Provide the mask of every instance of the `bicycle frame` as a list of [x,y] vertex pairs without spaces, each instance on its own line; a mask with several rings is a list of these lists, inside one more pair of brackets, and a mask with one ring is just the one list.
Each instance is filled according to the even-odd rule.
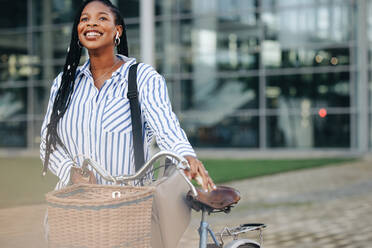
[[203,207],[202,212],[202,217],[199,229],[199,237],[200,235],[199,244],[199,248],[205,248],[207,247],[208,233],[210,234],[214,242],[217,246],[221,246],[220,242],[217,239],[214,233],[209,227],[209,223],[205,221],[207,212]]
[[[148,170],[159,158],[164,157],[170,157],[177,160],[176,168],[183,177],[189,186],[192,192],[196,196],[198,194],[193,184],[187,177],[184,172],[184,170],[189,170],[190,168],[188,162],[181,156],[172,152],[166,151],[161,151],[154,155],[150,160],[145,163],[139,171],[132,175],[124,176],[125,175],[117,176],[112,176],[102,167],[98,163],[93,160],[89,158],[85,158],[83,162],[82,167],[83,171],[87,171],[89,166],[95,169],[100,176],[107,181],[112,182],[116,184],[126,184],[131,181],[139,179],[145,175]],[[224,245],[222,238],[224,235],[225,230],[227,230],[228,234],[227,236],[234,236],[230,232],[230,230],[226,228],[220,235],[221,239],[220,243],[213,231],[209,228],[209,224],[206,220],[207,209],[202,208],[202,216],[199,229],[198,229],[200,238],[199,241],[199,248],[207,248],[208,234],[209,233],[217,247],[221,247]],[[227,244],[224,248],[235,248],[240,246],[238,245],[250,244],[254,247],[260,248],[261,244],[255,241],[246,239],[237,239]],[[247,231],[260,229],[260,230],[266,226],[261,226],[263,227],[253,228]]]
[[[224,230],[217,236],[220,236],[221,242],[219,242],[217,238],[215,233],[210,229],[209,224],[206,220],[207,209],[202,208],[202,216],[199,229],[198,228],[199,234],[199,248],[207,248],[208,234],[210,235],[214,243],[217,247],[230,248],[236,248],[242,245],[250,244],[253,247],[260,248],[262,244],[262,235],[261,233],[262,229],[266,227],[264,224],[251,224],[242,230],[236,231],[232,231],[225,227]],[[256,231],[256,230],[260,231],[260,242],[255,241],[250,239],[237,239],[237,237],[240,233],[244,233],[250,231]],[[225,245],[224,245],[222,237],[225,236],[229,236],[236,237],[234,240]],[[243,227],[244,225],[239,226]]]

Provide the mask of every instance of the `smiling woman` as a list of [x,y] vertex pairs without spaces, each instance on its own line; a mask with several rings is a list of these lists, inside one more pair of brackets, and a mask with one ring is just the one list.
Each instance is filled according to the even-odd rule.
[[105,81],[110,77],[109,73],[120,67],[125,62],[111,55],[115,45],[120,45],[120,38],[123,32],[123,25],[116,21],[117,19],[108,6],[97,0],[86,6],[81,14],[80,21],[77,28],[78,30],[79,44],[87,48],[91,59],[91,71],[94,79],[94,83],[97,88],[100,89]]
[[[138,140],[143,143],[143,160],[147,161],[150,157],[149,146],[154,136],[160,149],[170,151],[185,157],[190,165],[190,172],[186,172],[190,178],[202,178],[201,185],[206,190],[210,190],[215,187],[204,166],[196,157],[195,153],[182,129],[176,116],[173,112],[164,78],[152,66],[142,63],[137,63],[135,58],[128,57],[128,50],[125,24],[118,9],[108,0],[88,0],[83,3],[76,16],[72,30],[72,36],[63,72],[58,75],[53,83],[47,112],[42,126],[40,152],[44,165],[44,175],[48,169],[60,179],[55,189],[60,189],[72,183],[70,179],[72,165],[81,166],[84,158],[89,158],[104,166],[107,171],[113,176],[134,174],[138,162],[134,155],[134,147],[133,130],[141,125],[143,138]],[[137,126],[132,127],[131,114],[131,106],[128,96],[128,77],[130,69],[137,73],[137,96],[140,107],[141,120]],[[83,47],[88,51],[89,59],[82,66],[78,66]],[[96,182],[102,184],[108,184],[96,173]]]
[[[81,15],[78,27],[78,35],[80,44],[88,49],[89,55],[92,61],[91,68],[95,84],[98,89],[100,89],[103,83],[109,76],[109,71],[114,71],[124,63],[124,62],[119,59],[112,56],[112,51],[114,47],[114,44],[119,44],[123,31],[123,25],[117,24],[115,16],[105,4],[96,1],[86,6]],[[108,65],[108,68],[102,65],[103,62]],[[92,60],[92,57],[99,58],[99,60]],[[92,62],[98,62],[95,64]]]
[[[44,162],[44,174],[48,168],[61,179],[56,188],[62,188],[69,183],[70,169],[74,162],[74,158],[78,156],[77,163],[81,164],[81,155],[88,157],[104,165],[112,175],[131,174],[135,171],[134,165],[131,117],[127,95],[128,89],[127,85],[129,68],[136,63],[136,59],[128,57],[128,50],[124,20],[116,7],[106,0],[91,0],[85,2],[78,12],[74,23],[70,45],[63,73],[57,76],[52,87],[50,100],[46,116],[42,128],[41,141],[41,157]],[[203,179],[203,186],[206,190],[215,187],[202,164],[196,157],[194,152],[171,107],[164,78],[148,65],[139,62],[137,69],[137,84],[143,129],[145,133],[144,143],[145,161],[149,158],[149,144],[154,135],[161,149],[175,152],[185,157],[191,165],[190,177],[194,178],[200,175]],[[88,50],[89,59],[83,66],[78,67],[83,46]],[[97,182],[104,183],[101,179],[97,174]],[[114,54],[116,46],[118,54]]]

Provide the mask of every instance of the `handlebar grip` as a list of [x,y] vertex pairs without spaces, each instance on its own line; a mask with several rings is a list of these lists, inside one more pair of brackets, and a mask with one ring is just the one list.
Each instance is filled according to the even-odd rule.
[[94,169],[104,180],[112,182],[116,184],[125,183],[129,181],[132,181],[140,179],[146,173],[150,166],[151,166],[160,158],[165,156],[174,158],[178,161],[177,168],[178,171],[183,177],[189,186],[194,195],[197,196],[197,192],[194,186],[185,174],[183,170],[190,170],[190,167],[186,159],[179,155],[172,152],[166,151],[161,151],[156,154],[148,161],[143,165],[141,169],[137,171],[134,175],[111,176],[105,169],[96,162],[88,158],[83,161],[82,169],[86,171],[89,164]]

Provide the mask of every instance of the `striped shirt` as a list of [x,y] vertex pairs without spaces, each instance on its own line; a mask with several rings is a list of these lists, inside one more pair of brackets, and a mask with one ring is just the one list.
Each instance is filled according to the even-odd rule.
[[[99,90],[95,87],[88,60],[85,64],[77,69],[73,94],[70,104],[62,119],[58,123],[58,133],[67,151],[58,146],[50,156],[49,168],[52,173],[61,179],[55,188],[61,188],[69,184],[70,170],[74,160],[78,165],[82,164],[84,157],[88,157],[96,161],[108,171],[112,176],[123,175],[129,175],[135,173],[130,105],[127,97],[128,85],[128,75],[130,66],[136,63],[136,59],[117,55],[121,59],[126,62],[118,68]],[[137,81],[143,129],[145,161],[149,159],[149,146],[154,135],[160,149],[172,151],[183,156],[188,155],[196,156],[172,109],[167,90],[166,83],[163,77],[147,64],[140,63],[137,70]],[[47,125],[50,119],[53,103],[61,81],[62,73],[60,73],[53,83],[46,115],[42,125],[41,134],[40,156],[43,162],[45,154]],[[100,176],[96,174],[98,184],[108,184]]]

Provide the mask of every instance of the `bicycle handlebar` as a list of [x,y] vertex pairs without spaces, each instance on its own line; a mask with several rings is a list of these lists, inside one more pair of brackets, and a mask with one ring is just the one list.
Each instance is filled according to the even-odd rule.
[[189,186],[194,196],[197,196],[197,192],[194,186],[184,173],[184,170],[190,170],[190,167],[186,159],[179,155],[175,153],[168,151],[161,151],[156,154],[148,161],[143,165],[141,169],[136,172],[135,174],[126,176],[123,175],[119,176],[112,176],[101,166],[93,160],[86,158],[83,162],[82,167],[83,171],[88,170],[88,165],[95,169],[100,176],[107,181],[112,182],[116,184],[124,183],[138,179],[142,177],[147,171],[159,158],[164,157],[171,157],[177,160],[178,164],[176,166],[177,171],[181,174]]

